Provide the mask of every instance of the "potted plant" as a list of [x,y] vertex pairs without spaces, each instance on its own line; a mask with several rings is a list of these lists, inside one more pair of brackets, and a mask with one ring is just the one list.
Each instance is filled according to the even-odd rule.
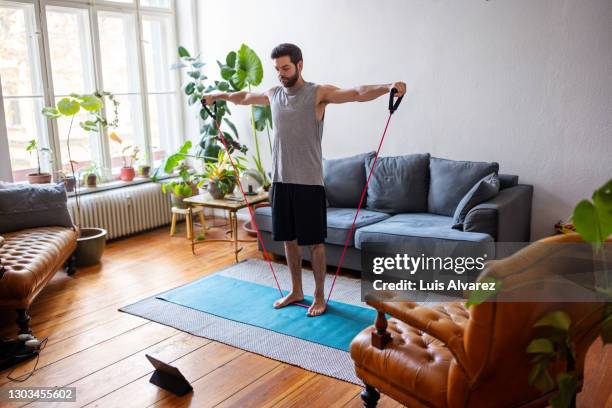
[[36,139],[32,139],[26,147],[26,151],[30,153],[35,152],[37,160],[37,172],[28,174],[27,177],[30,184],[43,184],[50,183],[52,177],[50,173],[42,173],[40,165],[40,152],[49,152],[51,149],[45,148],[39,149]]
[[[225,151],[221,150],[218,154],[217,161],[205,163],[203,171],[201,175],[203,180],[198,183],[198,186],[207,183],[209,192],[214,199],[221,199],[227,194],[233,192],[238,180],[239,175],[237,175]],[[245,171],[246,167],[242,163],[244,157],[236,156],[233,159],[237,172]]]
[[65,186],[66,192],[73,192],[75,188],[76,184],[76,178],[70,175],[66,175],[65,172],[61,171],[59,173],[58,171],[58,176],[59,180],[63,182],[64,186]]
[[[122,148],[122,152],[123,166],[120,170],[120,179],[123,181],[132,181],[136,175],[135,170],[133,166],[138,157],[139,150],[138,146],[128,145]],[[112,132],[109,137],[113,141],[123,146],[123,140],[114,132]]]
[[92,162],[90,165],[81,172],[81,183],[87,187],[92,188],[97,187],[98,180],[102,181],[102,175],[99,167],[96,162]]
[[[70,137],[76,114],[83,112],[88,115],[88,119],[78,123],[81,128],[89,132],[100,133],[108,127],[116,127],[118,123],[118,103],[109,92],[96,92],[92,94],[72,94],[59,100],[55,106],[42,108],[42,114],[52,121],[62,117],[70,119],[67,135],[67,150],[72,176],[76,179],[75,163],[72,159],[70,147]],[[104,228],[88,227],[82,227],[81,222],[79,187],[75,182],[75,192],[74,196],[76,204],[75,223],[79,229],[79,237],[77,241],[77,248],[75,253],[77,266],[86,266],[97,264],[101,259],[105,246],[107,232]],[[108,122],[103,113],[104,101],[105,96],[113,103],[115,115],[113,122]],[[89,174],[96,174],[93,171],[86,176],[89,182]]]
[[151,166],[147,164],[140,164],[138,168],[138,172],[139,176],[145,178],[149,178]]

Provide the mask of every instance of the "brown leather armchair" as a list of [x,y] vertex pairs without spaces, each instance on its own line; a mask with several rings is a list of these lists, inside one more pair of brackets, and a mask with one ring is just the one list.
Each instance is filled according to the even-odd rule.
[[[565,310],[575,322],[584,319],[572,329],[576,347],[576,373],[582,378],[585,354],[600,332],[599,322],[605,303],[585,302],[523,302],[511,301],[482,303],[467,309],[462,302],[444,303],[429,307],[410,302],[369,299],[367,303],[379,311],[375,324],[355,337],[350,348],[357,375],[366,385],[362,397],[366,407],[375,407],[381,392],[410,407],[527,407],[546,406],[551,394],[543,395],[528,383],[528,376],[531,369],[530,357],[525,351],[534,334],[533,324],[546,313],[555,310]],[[583,256],[558,257],[558,248],[550,243],[582,242],[577,234],[550,237],[534,243],[508,258],[490,262],[481,276],[492,276],[502,281],[504,286],[535,277],[559,277],[559,271],[593,271],[594,259]],[[568,285],[567,279],[559,278],[526,289],[543,293],[562,290]],[[393,316],[388,321],[385,314]]]

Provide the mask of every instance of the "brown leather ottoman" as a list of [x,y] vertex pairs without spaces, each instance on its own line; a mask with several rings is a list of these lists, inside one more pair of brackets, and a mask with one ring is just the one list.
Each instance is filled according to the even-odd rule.
[[76,248],[78,232],[74,229],[63,227],[40,227],[3,234],[4,243],[0,248],[0,262],[4,272],[0,280],[0,308],[5,309],[11,308],[16,310],[18,315],[17,320],[19,327],[19,333],[31,333],[27,311],[34,299],[59,269],[68,261],[67,273],[71,274],[75,272],[71,256]]

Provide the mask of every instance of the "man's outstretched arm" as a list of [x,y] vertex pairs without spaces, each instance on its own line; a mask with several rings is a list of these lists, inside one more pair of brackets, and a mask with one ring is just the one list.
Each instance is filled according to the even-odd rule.
[[398,97],[403,96],[406,91],[406,84],[403,82],[396,82],[391,84],[373,85],[364,85],[352,88],[345,89],[341,89],[332,85],[324,85],[320,87],[320,91],[319,101],[326,104],[333,103],[360,102],[370,101],[375,99],[390,92],[392,88],[396,88],[398,91],[396,95]]
[[267,93],[260,93],[246,92],[242,91],[240,92],[226,93],[222,93],[210,94],[206,95],[202,98],[202,102],[208,105],[212,104],[216,100],[223,100],[231,102],[235,104],[242,105],[269,105],[269,101]]

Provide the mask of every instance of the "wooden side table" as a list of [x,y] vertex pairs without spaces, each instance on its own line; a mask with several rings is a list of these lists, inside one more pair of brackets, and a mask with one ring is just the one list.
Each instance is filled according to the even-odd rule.
[[[195,255],[195,245],[200,243],[213,242],[229,242],[233,244],[234,253],[236,262],[238,262],[238,253],[243,249],[238,247],[238,242],[256,242],[256,239],[243,240],[238,238],[238,226],[237,211],[248,206],[244,199],[240,200],[226,199],[215,199],[208,193],[207,193],[183,199],[189,206],[189,210],[199,207],[228,210],[229,215],[229,219],[231,239],[206,239],[196,242],[193,238],[193,233],[191,239],[192,251]],[[262,192],[255,195],[247,196],[248,204],[253,205],[268,200],[268,192]]]

